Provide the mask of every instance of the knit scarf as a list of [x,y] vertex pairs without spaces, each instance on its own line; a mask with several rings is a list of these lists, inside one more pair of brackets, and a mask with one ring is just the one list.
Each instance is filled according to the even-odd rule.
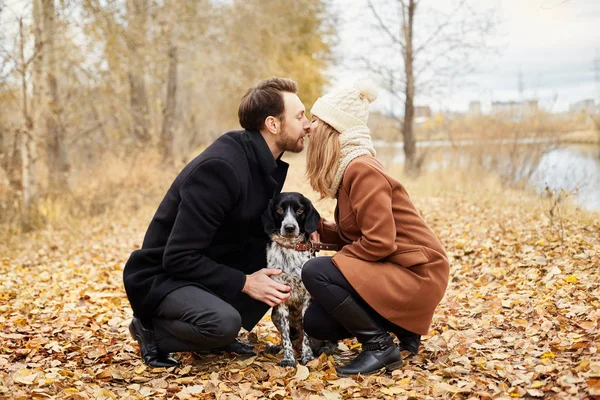
[[369,129],[367,126],[362,125],[351,128],[339,135],[341,155],[340,159],[338,163],[337,170],[328,193],[329,197],[336,198],[344,173],[347,167],[352,160],[360,156],[367,155],[375,156],[376,152],[373,146]]

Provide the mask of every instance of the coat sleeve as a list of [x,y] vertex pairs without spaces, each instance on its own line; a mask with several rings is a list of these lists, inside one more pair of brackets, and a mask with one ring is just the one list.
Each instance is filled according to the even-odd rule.
[[347,191],[351,207],[354,212],[361,235],[358,240],[344,247],[339,254],[342,254],[368,261],[377,261],[385,258],[396,250],[396,229],[392,206],[392,188],[385,176],[368,164],[356,163],[350,165],[345,172],[342,190]]
[[246,275],[241,271],[216,262],[204,254],[211,243],[225,216],[234,206],[239,196],[240,184],[236,171],[229,163],[223,160],[210,160],[202,163],[193,170],[180,188],[181,200],[176,218],[164,252],[163,266],[173,277],[184,280],[197,282],[227,299],[234,299],[245,285]]
[[321,217],[320,223],[318,224],[317,231],[321,237],[320,239],[322,243],[332,244],[336,244],[339,250],[348,243],[341,238],[338,231],[337,226],[334,222],[328,221]]

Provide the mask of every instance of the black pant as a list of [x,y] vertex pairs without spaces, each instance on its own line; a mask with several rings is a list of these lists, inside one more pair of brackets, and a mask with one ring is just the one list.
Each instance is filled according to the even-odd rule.
[[376,322],[384,329],[390,332],[398,333],[404,330],[383,317],[364,301],[333,263],[331,257],[315,257],[304,264],[302,271],[302,278],[305,286],[314,299],[306,311],[304,318],[304,328],[306,333],[316,339],[333,341],[354,336],[331,316],[332,311],[343,302],[348,296],[352,296],[357,301],[362,304]]
[[226,345],[230,343],[237,337],[242,325],[242,319],[240,313],[230,304],[218,297],[200,288],[193,286],[186,286],[175,290],[168,294],[157,307],[152,323],[157,339],[160,351],[170,353],[188,351],[201,351]]

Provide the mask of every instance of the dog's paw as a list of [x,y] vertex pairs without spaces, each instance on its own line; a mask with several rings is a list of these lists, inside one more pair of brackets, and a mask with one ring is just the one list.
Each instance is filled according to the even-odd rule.
[[327,355],[331,355],[337,348],[337,342],[331,341],[325,341],[321,346],[319,350],[319,354],[324,353]]
[[324,353],[327,355],[331,355],[337,348],[337,342],[335,341],[319,340],[315,339],[311,339],[311,348],[315,357],[317,357]]
[[314,358],[313,354],[304,354],[306,355],[302,355],[301,360],[303,365],[305,365],[311,361],[314,360],[315,356]]
[[280,366],[283,367],[296,367],[296,361],[293,359],[284,359],[280,362]]

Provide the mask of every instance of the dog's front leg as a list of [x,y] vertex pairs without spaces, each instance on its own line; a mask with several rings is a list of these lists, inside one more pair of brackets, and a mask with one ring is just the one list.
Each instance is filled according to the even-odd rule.
[[[303,328],[302,351],[301,358],[302,364],[306,364],[314,359],[314,354],[311,347],[311,342],[309,336],[305,333]],[[302,307],[301,315],[300,324],[303,324],[305,312],[309,305],[310,299],[308,298],[304,303]]]
[[290,366],[295,368],[296,364],[293,348],[290,336],[289,311],[288,306],[284,303],[274,307],[272,314],[272,321],[280,333],[281,339],[281,345],[283,349],[283,358],[280,364],[283,367]]

